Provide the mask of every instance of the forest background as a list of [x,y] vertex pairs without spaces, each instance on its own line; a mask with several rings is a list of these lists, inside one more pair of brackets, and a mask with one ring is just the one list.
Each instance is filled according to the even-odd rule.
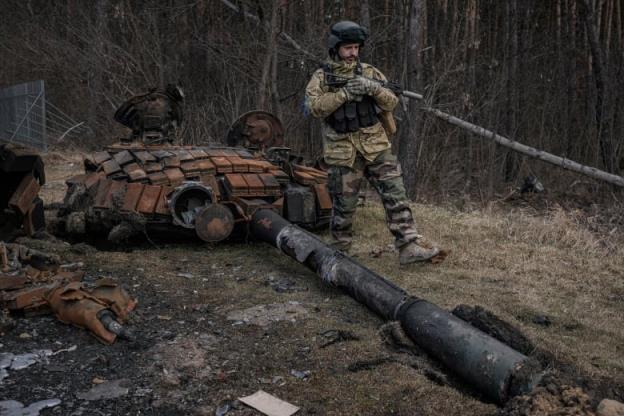
[[[311,159],[321,155],[320,122],[302,114],[303,91],[310,76],[326,56],[325,38],[330,24],[343,19],[355,20],[370,28],[371,36],[363,51],[362,61],[374,64],[391,79],[426,96],[426,103],[515,140],[619,175],[624,171],[624,17],[622,0],[193,0],[56,0],[3,0],[0,4],[0,86],[44,78],[48,99],[77,120],[84,120],[95,134],[63,144],[84,149],[96,148],[126,133],[111,118],[117,106],[130,96],[167,83],[179,83],[186,93],[183,142],[193,144],[223,141],[229,125],[247,110],[262,109],[278,114],[286,128],[288,145]],[[472,194],[488,200],[521,182],[526,175],[534,174],[549,188],[565,190],[581,182],[592,189],[607,188],[518,155],[487,140],[473,136],[419,111],[423,103],[404,101],[396,112],[400,131],[392,141],[404,168],[407,187],[411,196]]]

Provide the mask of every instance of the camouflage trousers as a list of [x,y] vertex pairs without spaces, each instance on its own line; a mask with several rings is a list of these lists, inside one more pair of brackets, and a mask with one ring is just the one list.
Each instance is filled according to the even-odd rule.
[[333,210],[330,225],[331,233],[336,245],[345,247],[351,244],[353,233],[353,217],[356,211],[360,189],[363,179],[367,179],[381,197],[385,211],[388,228],[395,238],[395,246],[399,248],[409,243],[417,240],[417,234],[412,214],[407,202],[407,198],[400,166],[396,158],[389,149],[384,151],[372,162],[365,159],[358,154],[352,167],[338,166],[330,166],[329,171],[329,178],[328,185],[333,203]]

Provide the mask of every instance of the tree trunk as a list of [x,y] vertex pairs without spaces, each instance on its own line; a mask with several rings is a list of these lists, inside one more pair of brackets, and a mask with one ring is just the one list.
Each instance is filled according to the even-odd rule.
[[[407,45],[406,83],[410,89],[422,90],[422,60],[423,40],[424,2],[427,0],[411,0],[409,7],[409,17],[406,40]],[[405,185],[409,196],[413,198],[416,196],[417,170],[417,153],[420,129],[420,120],[417,103],[409,103],[408,108],[407,122],[405,127],[407,131],[403,134],[399,144],[399,158],[403,168]]]
[[583,0],[582,3],[588,40],[593,62],[592,68],[596,91],[595,118],[596,128],[600,147],[600,151],[603,164],[606,170],[613,173],[616,169],[615,153],[609,135],[609,122],[604,119],[605,109],[605,88],[607,84],[607,76],[604,66],[604,54],[600,43],[598,30],[596,26],[594,10],[589,0]]
[[270,95],[269,88],[269,84],[271,80],[272,68],[272,63],[276,55],[277,42],[277,38],[279,34],[279,16],[281,0],[273,0],[269,27],[267,31],[266,45],[267,45],[266,51],[262,68],[262,75],[261,75],[256,108],[263,110],[269,110],[268,106],[268,102]]
[[366,28],[370,30],[371,26],[370,25],[370,12],[369,1],[367,0],[361,0],[360,3],[360,24],[366,27]]

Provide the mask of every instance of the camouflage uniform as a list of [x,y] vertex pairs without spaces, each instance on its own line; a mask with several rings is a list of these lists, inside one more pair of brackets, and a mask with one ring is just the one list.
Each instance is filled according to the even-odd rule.
[[[351,133],[337,133],[327,122],[322,123],[324,160],[329,166],[329,190],[333,200],[333,213],[330,228],[337,246],[348,248],[352,240],[352,221],[356,208],[361,183],[363,178],[367,179],[380,195],[384,205],[388,226],[395,238],[395,247],[400,248],[418,239],[411,211],[408,205],[400,167],[396,157],[391,152],[391,144],[381,122]],[[328,86],[325,82],[324,69],[319,69],[313,75],[306,89],[306,104],[312,115],[318,118],[326,118],[348,100],[347,94],[341,89]],[[373,97],[377,106],[383,111],[393,111],[399,100],[389,89],[382,88]],[[329,61],[334,72],[344,76],[352,76],[355,66],[342,62]],[[385,80],[385,76],[371,65],[361,64],[363,77]]]

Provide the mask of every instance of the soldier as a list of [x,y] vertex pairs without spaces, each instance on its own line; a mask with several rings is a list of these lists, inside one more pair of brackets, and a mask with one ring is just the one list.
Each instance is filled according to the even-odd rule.
[[[314,73],[306,88],[306,106],[313,116],[322,119],[324,161],[329,165],[329,189],[333,202],[333,211],[330,226],[334,247],[347,250],[352,242],[352,220],[355,212],[362,178],[366,178],[376,190],[382,199],[389,229],[395,237],[395,245],[400,251],[399,259],[401,264],[430,260],[441,252],[437,247],[424,247],[418,243],[419,236],[416,231],[411,211],[408,205],[401,171],[396,156],[391,153],[391,145],[386,132],[378,117],[379,112],[391,112],[398,103],[398,97],[393,92],[372,79],[386,81],[385,76],[374,66],[359,62],[359,51],[368,36],[367,29],[351,21],[342,21],[332,25],[328,40],[329,58],[323,66]],[[338,77],[349,80],[341,87],[332,86],[328,79],[334,79]]]

